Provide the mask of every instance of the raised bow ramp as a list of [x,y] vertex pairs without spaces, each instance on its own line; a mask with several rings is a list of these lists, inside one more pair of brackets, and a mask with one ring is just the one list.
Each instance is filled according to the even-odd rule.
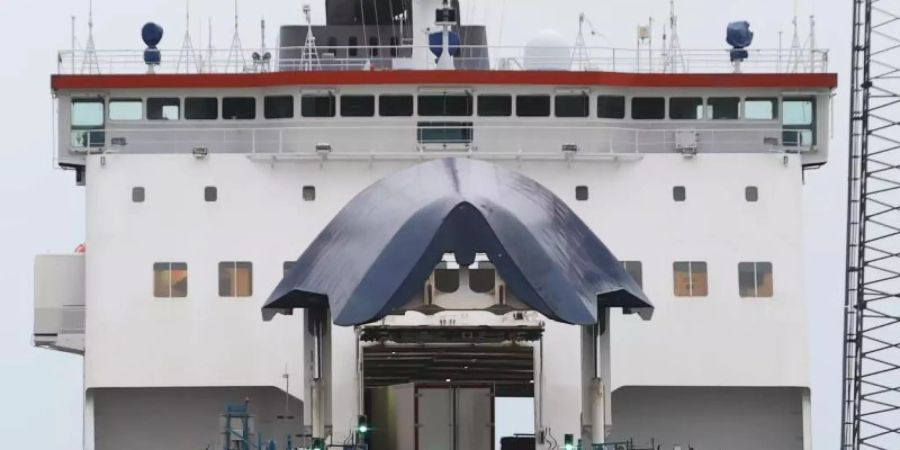
[[301,256],[267,300],[262,312],[267,321],[278,313],[288,313],[295,308],[330,308],[336,326],[354,326],[376,321],[403,307],[420,290],[445,253],[454,253],[460,266],[471,265],[477,252],[486,254],[511,292],[530,307],[553,320],[586,326],[598,322],[598,308],[629,307],[648,320],[654,309],[645,294],[596,235],[563,201],[535,180],[513,171],[479,160],[450,158],[423,163],[382,179],[363,191],[347,204]]

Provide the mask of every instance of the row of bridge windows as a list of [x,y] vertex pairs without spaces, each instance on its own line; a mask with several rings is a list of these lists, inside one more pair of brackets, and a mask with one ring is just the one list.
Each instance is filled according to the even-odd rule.
[[[183,298],[188,296],[188,264],[183,262],[158,262],[153,264],[153,295],[158,298]],[[708,297],[708,263],[700,261],[679,261],[673,263],[673,276],[674,296],[679,297]],[[218,263],[218,293],[220,297],[249,297],[253,295],[253,266],[252,262],[232,261]],[[739,295],[743,297],[772,297],[774,293],[773,276],[773,266],[771,262],[740,262],[737,267]],[[470,274],[470,288],[475,292],[489,292],[494,286],[493,269],[478,269],[474,275]],[[459,277],[452,277],[454,271],[439,269],[435,279],[435,288],[439,291],[447,293],[455,292],[459,286]],[[643,288],[643,264],[639,261],[625,261],[621,263],[626,272]],[[288,273],[294,262],[284,262],[283,268],[284,275]]]
[[[539,117],[586,118],[590,116],[591,95],[585,94],[472,95],[468,93],[452,94],[427,94],[339,95],[329,92],[300,95],[300,116],[313,118],[344,117],[407,117],[417,115],[423,117],[462,117],[476,115],[482,117]],[[596,105],[596,117],[604,119],[626,119],[626,109],[630,109],[630,118],[636,120],[777,120],[783,108],[783,125],[812,127],[815,117],[815,99],[811,97],[780,99],[776,97],[630,97],[615,95],[599,95],[594,98]],[[114,98],[109,101],[108,118],[113,121],[166,120],[257,120],[257,98],[248,96],[234,97],[152,97],[145,99]],[[88,127],[103,126],[106,116],[104,99],[93,98],[72,100],[72,127]],[[275,95],[262,97],[262,114],[265,119],[289,119],[295,117],[295,95]]]

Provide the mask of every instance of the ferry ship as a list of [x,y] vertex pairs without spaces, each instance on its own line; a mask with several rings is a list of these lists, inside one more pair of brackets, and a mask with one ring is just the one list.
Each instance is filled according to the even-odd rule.
[[[728,48],[718,51],[609,49],[570,45],[547,33],[518,48],[490,46],[486,27],[461,23],[456,0],[328,0],[325,25],[303,23],[280,28],[278,49],[161,52],[162,27],[149,22],[141,31],[147,49],[109,52],[92,48],[61,51],[51,90],[58,110],[56,162],[85,190],[87,224],[84,245],[73,253],[36,256],[34,345],[84,355],[84,449],[91,450],[301,449],[466,450],[575,449],[810,450],[812,443],[807,308],[803,279],[803,179],[828,162],[831,97],[837,83],[822,49],[794,52],[752,49],[748,23],[728,24]],[[496,400],[505,397],[533,398],[533,435],[496,436]]]

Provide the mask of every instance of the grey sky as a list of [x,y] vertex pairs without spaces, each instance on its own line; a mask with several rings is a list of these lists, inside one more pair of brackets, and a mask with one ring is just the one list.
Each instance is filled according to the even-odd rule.
[[[87,0],[1,0],[0,5],[0,44],[6,67],[0,71],[0,131],[2,162],[0,166],[0,241],[4,255],[0,261],[5,296],[0,321],[0,433],[7,448],[34,447],[73,450],[81,448],[82,382],[80,357],[30,348],[33,256],[42,252],[70,253],[84,237],[84,205],[82,188],[74,186],[74,174],[51,168],[52,118],[49,78],[56,67],[56,50],[69,47],[70,15],[78,16],[78,38],[85,43]],[[848,70],[852,2],[833,0],[800,0],[798,7],[805,39],[809,13],[817,14],[819,47],[830,48],[830,68],[841,75],[835,105],[831,163],[806,175],[804,219],[806,225],[807,287],[811,326],[814,446],[818,450],[836,446],[839,434],[844,246]],[[574,42],[578,13],[584,11],[613,46],[630,48],[634,45],[636,25],[651,16],[660,24],[667,16],[668,0],[483,0],[472,3],[462,0],[463,20],[488,24],[493,45],[502,32],[502,44],[522,46],[535,31],[551,27]],[[747,19],[756,33],[755,48],[777,48],[779,31],[784,31],[784,45],[790,45],[792,5],[784,0],[729,1],[717,0],[679,0],[679,34],[683,48],[724,48],[724,24],[735,19]],[[140,26],[151,19],[164,26],[166,33],[161,48],[179,48],[184,31],[184,0],[95,0],[95,40],[98,48],[143,48],[139,35]],[[274,46],[278,25],[301,22],[301,1],[274,0],[241,1],[241,38],[246,49],[259,46],[259,18],[266,17],[269,28],[267,43]],[[233,30],[233,12],[230,0],[192,0],[192,32],[195,45],[207,41],[206,22],[212,16],[215,47],[228,48]],[[323,22],[323,0],[311,1],[317,22]],[[588,45],[609,45],[600,38],[588,37]]]

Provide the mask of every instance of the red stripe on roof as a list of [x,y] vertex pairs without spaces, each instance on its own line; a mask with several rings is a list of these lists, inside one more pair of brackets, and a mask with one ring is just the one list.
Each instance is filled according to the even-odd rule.
[[601,72],[538,71],[397,71],[295,71],[240,74],[142,74],[120,75],[54,75],[51,79],[52,90],[187,88],[256,88],[303,85],[329,86],[346,85],[539,85],[574,86],[732,88],[786,88],[831,89],[837,87],[837,75],[829,73],[801,74],[647,74]]

